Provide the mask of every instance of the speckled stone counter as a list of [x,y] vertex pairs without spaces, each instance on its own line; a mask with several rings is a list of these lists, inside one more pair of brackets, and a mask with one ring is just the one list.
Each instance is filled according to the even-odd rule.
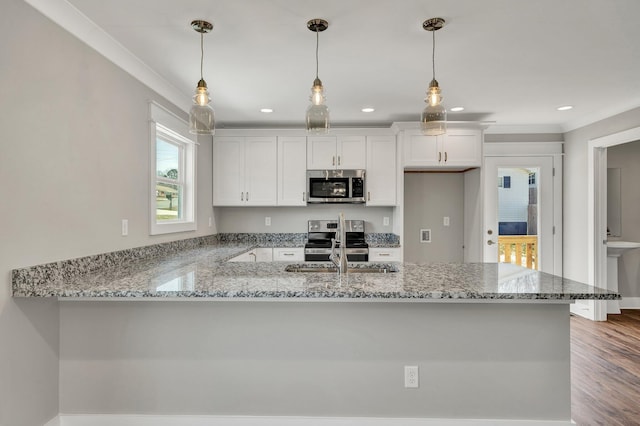
[[[344,301],[501,301],[569,301],[577,299],[597,299],[608,300],[620,298],[617,294],[570,280],[506,264],[392,264],[398,272],[384,273],[351,273],[341,278],[336,273],[318,272],[286,272],[287,262],[226,262],[230,258],[260,245],[233,241],[224,243],[216,240],[198,246],[146,259],[138,259],[127,262],[112,262],[80,274],[62,271],[53,264],[13,270],[13,297],[45,297],[102,299],[119,298],[143,299],[174,298],[241,300],[305,300],[328,299]],[[368,263],[358,263],[354,267],[368,267]]]

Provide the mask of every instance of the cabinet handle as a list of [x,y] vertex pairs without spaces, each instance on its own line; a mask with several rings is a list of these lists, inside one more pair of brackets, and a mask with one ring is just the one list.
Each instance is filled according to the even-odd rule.
[[332,158],[332,166],[333,166],[337,165],[335,163],[336,158],[334,155]]
[[244,192],[241,192],[241,201],[244,201]]
[[389,257],[390,255],[390,253],[378,253],[378,256],[383,257]]
[[304,203],[306,196],[305,198],[306,193],[304,191],[302,194],[302,200]]
[[442,158],[442,154],[440,151],[438,154],[438,162],[441,162]]
[[367,197],[367,201],[370,201],[371,197],[370,198],[370,193],[368,190]]
[[249,192],[246,192],[246,201],[249,201]]
[[283,256],[294,256],[294,253],[282,253]]
[[341,164],[341,158],[342,157],[338,156],[338,166],[342,165]]
[[447,162],[448,158],[447,152],[445,152],[444,159],[445,162]]

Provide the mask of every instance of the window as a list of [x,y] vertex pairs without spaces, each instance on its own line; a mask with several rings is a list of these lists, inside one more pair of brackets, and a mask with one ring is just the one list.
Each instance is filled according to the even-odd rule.
[[536,185],[536,173],[534,172],[530,173],[529,174],[528,181],[529,185],[533,185],[532,186]]
[[191,231],[196,229],[195,212],[195,171],[196,145],[188,132],[188,124],[156,104],[151,103],[150,138],[151,173],[150,192],[150,231],[152,235],[176,232]]
[[501,188],[511,188],[511,177],[509,176],[501,176],[503,177],[498,177],[498,187]]

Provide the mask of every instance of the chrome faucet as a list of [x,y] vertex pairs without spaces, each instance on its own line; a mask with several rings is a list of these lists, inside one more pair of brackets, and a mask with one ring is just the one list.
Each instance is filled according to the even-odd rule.
[[[346,275],[348,269],[346,251],[346,229],[344,213],[339,214],[339,226],[337,234],[337,238],[332,238],[331,254],[329,258],[336,267],[339,275]],[[339,253],[336,253],[336,243],[339,243]]]

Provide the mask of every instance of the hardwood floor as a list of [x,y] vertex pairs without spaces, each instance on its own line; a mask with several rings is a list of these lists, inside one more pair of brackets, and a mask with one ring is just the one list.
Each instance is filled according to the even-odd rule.
[[640,425],[640,310],[623,310],[621,315],[609,315],[607,322],[593,322],[577,316],[571,316],[571,358],[572,418],[579,426],[586,425],[629,426]]

